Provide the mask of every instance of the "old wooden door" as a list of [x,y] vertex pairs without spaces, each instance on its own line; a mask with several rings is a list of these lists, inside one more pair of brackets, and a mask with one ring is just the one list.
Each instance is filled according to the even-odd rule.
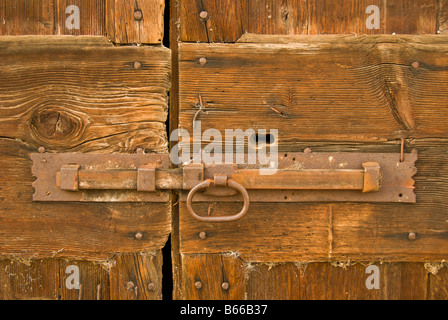
[[33,183],[36,179],[30,154],[41,152],[43,167],[52,165],[45,155],[62,153],[129,154],[140,152],[166,154],[168,150],[166,126],[171,67],[171,50],[162,46],[164,32],[163,19],[165,5],[163,0],[129,1],[89,0],[55,1],[7,0],[0,4],[1,25],[0,54],[1,75],[0,86],[0,173],[0,253],[0,299],[162,299],[162,253],[171,231],[171,203],[114,202],[114,194],[110,193],[109,202],[33,202]]
[[[0,3],[0,86],[0,299],[162,299],[198,299],[447,299],[447,178],[448,60],[448,4],[446,0],[315,0],[57,0],[7,0]],[[330,153],[335,160],[340,153],[398,154],[397,165],[416,149],[415,203],[400,203],[401,193],[393,194],[394,202],[332,201],[304,201],[277,190],[265,198],[251,201],[249,212],[240,220],[222,223],[199,222],[190,215],[185,200],[187,192],[163,191],[166,202],[123,201],[123,192],[109,191],[78,202],[52,201],[33,201],[36,172],[52,165],[53,154],[156,155],[164,158],[177,144],[171,133],[177,128],[194,134],[194,120],[201,121],[200,142],[205,148],[212,138],[203,134],[209,129],[224,134],[227,129],[279,130],[276,136],[265,135],[282,159],[302,170],[296,154]],[[242,204],[224,199],[194,203],[194,210],[205,216],[233,215]],[[51,190],[40,195],[51,197]]]
[[[287,195],[278,202],[252,202],[247,216],[235,222],[219,223],[200,222],[191,217],[183,201],[174,210],[175,262],[177,272],[175,297],[182,299],[446,299],[446,281],[447,187],[445,182],[448,166],[446,159],[446,126],[448,105],[447,40],[447,2],[434,0],[339,1],[275,0],[205,0],[199,1],[181,0],[172,2],[171,48],[178,59],[173,65],[174,109],[179,115],[172,118],[173,126],[193,131],[193,117],[198,114],[203,132],[215,128],[224,135],[226,129],[278,129],[278,157],[293,160],[293,153],[337,153],[341,152],[398,153],[397,162],[414,149],[418,152],[417,173],[414,177],[417,203],[307,202],[296,202]],[[216,201],[198,205],[197,210],[206,216],[230,215],[237,212],[242,204]],[[208,136],[201,141],[205,146],[213,139]],[[394,197],[404,197],[397,192]]]

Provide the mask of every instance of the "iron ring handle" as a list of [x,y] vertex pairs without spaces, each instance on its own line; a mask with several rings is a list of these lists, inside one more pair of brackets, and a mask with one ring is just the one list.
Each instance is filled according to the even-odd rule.
[[206,217],[197,215],[192,208],[192,204],[193,196],[200,190],[208,188],[215,181],[211,179],[208,179],[199,184],[192,189],[189,193],[187,197],[187,208],[192,217],[199,221],[204,222],[232,222],[240,219],[245,216],[249,209],[250,204],[250,200],[249,195],[246,189],[240,184],[233,180],[229,179],[227,181],[227,186],[240,192],[243,197],[244,201],[244,205],[241,211],[237,214],[232,216],[210,217]]

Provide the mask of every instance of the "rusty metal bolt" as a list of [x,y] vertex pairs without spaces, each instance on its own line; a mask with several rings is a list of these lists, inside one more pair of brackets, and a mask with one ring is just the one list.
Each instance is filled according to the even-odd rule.
[[223,282],[221,286],[223,290],[228,290],[230,286],[231,285],[227,282]]
[[207,234],[204,232],[200,232],[199,237],[200,239],[205,240],[207,238]]
[[143,19],[143,15],[142,11],[138,9],[139,10],[134,11],[134,19],[137,21],[139,21]]
[[201,11],[199,15],[201,19],[206,20],[208,17],[208,12],[206,11]]
[[412,63],[412,67],[415,69],[418,69],[420,66],[419,62],[417,61]]
[[131,290],[135,288],[135,284],[131,281],[127,282],[126,286],[127,290]]
[[205,57],[201,57],[199,60],[199,64],[201,65],[205,65],[207,63],[207,59]]
[[46,149],[45,148],[41,146],[41,147],[38,148],[38,152],[41,153],[45,153]]
[[139,232],[135,234],[135,238],[138,240],[142,239],[143,235],[143,234]]
[[155,288],[155,284],[153,283],[149,283],[148,285],[148,289],[149,291],[153,291]]
[[200,290],[202,288],[202,284],[201,281],[196,281],[194,285],[197,290]]
[[408,234],[408,239],[411,240],[415,240],[417,235],[415,234],[417,233],[411,232]]
[[134,66],[133,64],[134,69],[139,70],[142,68],[142,63],[138,61],[134,62]]

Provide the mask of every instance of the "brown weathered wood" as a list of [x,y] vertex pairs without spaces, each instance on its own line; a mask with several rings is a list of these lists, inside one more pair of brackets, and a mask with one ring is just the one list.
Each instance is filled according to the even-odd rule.
[[425,267],[428,273],[429,281],[428,290],[429,288],[429,294],[428,298],[432,300],[448,300],[447,280],[448,282],[448,269],[445,261],[441,262],[426,263]]
[[[240,260],[233,255],[226,254],[182,255],[183,268],[182,275],[183,282],[182,293],[184,299],[204,300],[228,299],[267,300],[416,300],[435,299],[443,297],[443,286],[445,282],[446,273],[441,269],[431,286],[428,286],[430,275],[425,263],[396,263],[370,262],[343,260],[330,263],[297,262],[281,263],[266,262],[268,263],[247,262]],[[379,273],[379,288],[368,288],[366,284],[373,273],[366,268],[369,266],[376,266]],[[227,281],[230,285],[228,295],[220,286],[222,281]],[[198,290],[195,285],[198,281],[203,286]],[[232,288],[237,291],[234,296],[231,292]],[[223,275],[233,274],[230,278],[226,275],[223,280]]]
[[112,300],[158,300],[162,299],[162,265],[163,259],[161,250],[151,252],[137,253],[117,256],[115,259],[115,265],[110,272],[110,291]]
[[[31,161],[29,154],[38,150],[39,146],[44,146],[48,152],[132,153],[140,147],[150,152],[167,152],[165,125],[167,116],[170,67],[170,50],[153,47],[142,48],[128,47],[115,48],[103,38],[81,37],[7,37],[0,40],[0,59],[3,71],[0,86],[0,137],[1,197],[0,226],[2,254],[21,255],[32,257],[71,257],[108,258],[117,252],[129,252],[155,250],[163,247],[171,230],[171,220],[169,204],[123,204],[37,203],[32,201],[34,178],[31,173]],[[142,69],[134,69],[134,61],[142,62]],[[138,241],[134,235],[140,232],[144,236]]]
[[[115,43],[132,43],[161,44],[164,36],[164,20],[165,0],[143,0],[136,2],[121,0],[39,0],[5,0],[0,5],[0,27],[1,35],[90,35],[107,36]],[[80,13],[80,21],[79,28],[67,29],[66,21],[72,13],[66,13],[66,9],[72,5],[78,6]],[[136,21],[133,14],[137,10],[141,10],[143,14],[142,20]]]
[[[241,300],[245,298],[245,287],[244,274],[245,270],[242,261],[234,255],[187,255],[181,254],[182,271],[181,298],[191,300],[198,300],[202,299],[211,300]],[[223,288],[223,282],[229,285],[227,289]]]
[[[337,259],[349,259],[353,261],[364,259],[394,261],[420,261],[445,259],[446,253],[447,215],[446,211],[448,190],[446,186],[448,167],[448,162],[444,154],[448,148],[445,138],[432,140],[413,140],[408,147],[419,149],[418,173],[415,177],[417,204],[318,204],[276,203],[268,204],[252,203],[247,215],[238,222],[217,224],[199,223],[191,217],[182,202],[180,209],[180,229],[181,253],[204,253],[237,252],[244,261],[333,261]],[[343,152],[367,150],[378,152],[396,149],[399,145],[377,144],[375,150],[371,145],[364,149],[362,144],[333,145],[321,143],[314,147],[313,143],[302,144],[309,147],[316,152],[329,149]],[[198,214],[207,215],[210,210],[211,215],[234,214],[239,210],[241,205],[222,203],[204,203],[193,205]],[[204,241],[199,238],[199,232],[205,232],[209,235]],[[407,239],[411,231],[417,234],[415,241]]]
[[[152,0],[134,1],[112,0],[105,0],[106,12],[106,30],[109,37],[116,43],[162,43],[164,35],[164,22],[165,0]],[[134,19],[134,12],[140,10],[144,17],[140,20]]]
[[439,0],[438,15],[438,33],[448,33],[448,1],[446,0]]
[[[247,43],[232,45],[217,44],[209,45],[182,43],[180,54],[180,126],[192,132],[192,120],[197,111],[198,95],[201,95],[207,112],[200,115],[203,131],[212,128],[225,132],[228,128],[245,130],[250,128],[279,129],[279,147],[293,146],[297,141],[368,141],[373,142],[406,138],[445,137],[445,121],[448,117],[443,106],[448,100],[446,64],[448,57],[445,52],[446,40],[440,36],[376,36],[280,37],[276,40],[268,36],[261,36],[258,41],[280,41],[288,39],[289,43],[268,45]],[[202,56],[208,60],[205,66],[197,63]],[[419,61],[419,69],[412,67],[415,61]]]
[[[361,0],[342,1],[334,0],[312,0],[307,2],[308,24],[308,30],[307,34],[313,35],[326,34],[380,34],[385,33],[386,17],[384,3],[396,1],[394,0]],[[366,13],[366,9],[372,5],[377,5],[380,11],[380,29],[367,29],[366,21],[372,13]]]
[[[291,204],[254,205],[244,220],[229,224],[202,224],[191,218],[182,202],[180,208],[180,250],[186,258],[195,255],[196,265],[224,252],[231,252],[244,261],[247,299],[409,299],[444,298],[445,269],[439,270],[437,282],[432,283],[433,275],[429,275],[422,263],[375,263],[381,269],[381,290],[366,290],[365,266],[372,262],[354,263],[347,260],[381,259],[393,261],[427,261],[431,258],[440,261],[446,257],[446,163],[444,155],[447,151],[444,107],[448,102],[446,94],[446,49],[438,50],[446,41],[417,37],[367,45],[364,38],[358,38],[360,47],[353,42],[346,42],[351,49],[365,47],[351,57],[347,46],[343,51],[350,63],[340,63],[337,46],[328,46],[330,67],[323,72],[321,57],[313,65],[303,56],[295,60],[280,50],[266,58],[264,68],[257,59],[255,42],[271,50],[267,43],[287,44],[303,42],[290,51],[301,51],[304,41],[310,53],[322,49],[316,42],[327,41],[324,37],[309,40],[287,38],[282,35],[319,34],[432,34],[446,32],[446,0],[316,1],[215,1],[211,0],[193,1],[183,0],[180,4],[179,20],[180,40],[187,42],[247,42],[247,50],[240,56],[238,46],[228,47],[227,58],[223,59],[224,46],[201,47],[194,51],[188,44],[180,44],[180,126],[191,131],[191,122],[197,110],[198,95],[202,95],[207,111],[200,115],[203,129],[254,128],[280,128],[279,146],[282,152],[297,152],[309,147],[315,152],[337,151],[396,152],[400,150],[401,138],[406,138],[406,151],[416,147],[420,155],[416,180],[417,205]],[[233,214],[241,207],[222,203],[205,203],[194,208],[206,215]],[[379,5],[381,17],[380,30],[366,29],[366,5]],[[333,79],[340,85],[354,88],[354,95],[322,82],[318,79]],[[187,290],[184,298],[208,298]],[[345,268],[336,267],[328,263],[311,263],[319,256],[324,260]],[[334,70],[347,71],[346,76],[334,79]],[[199,14],[203,9],[209,13],[206,21],[200,19]],[[270,38],[243,34],[247,32],[257,34],[273,34]],[[200,57],[207,58],[207,64],[201,67],[198,63]],[[207,272],[208,265],[201,270],[194,270],[190,275]],[[304,74],[299,66],[310,66],[310,72]],[[409,231],[417,234],[416,240],[408,240]],[[410,67],[416,60],[421,64],[418,70]],[[199,238],[200,232],[206,232],[206,239]],[[307,263],[273,263],[280,262],[303,261]],[[306,96],[314,84],[316,91]],[[313,111],[322,110],[320,114],[310,113],[310,106]],[[372,113],[365,114],[363,108],[369,108]],[[297,80],[306,81],[304,85],[297,85]]]
[[386,7],[387,16],[386,27],[386,33],[389,34],[393,33],[400,34],[436,34],[437,28],[437,0],[419,0],[415,1],[399,0],[386,0]]
[[[161,284],[162,278],[162,255],[160,250],[133,254],[119,254],[111,259],[94,261],[60,259],[60,258],[32,260],[23,258],[0,259],[0,281],[2,289],[0,293],[0,299],[5,300],[35,299],[41,300],[158,300],[162,298]],[[79,289],[74,288],[70,289],[66,285],[67,279],[73,274],[69,267],[79,267]]]
[[[437,25],[437,0],[420,0],[411,2],[404,0],[376,0],[372,1],[362,0],[339,1],[335,0],[314,0],[310,1],[300,0],[277,1],[273,0],[248,1],[232,0],[219,1],[215,0],[182,0],[180,6],[180,37],[183,42],[234,42],[246,32],[262,34],[285,35],[348,34],[435,34]],[[367,29],[366,21],[371,14],[366,11],[370,5],[377,5],[380,11],[380,29]],[[208,11],[207,19],[201,19],[199,13],[203,11]]]

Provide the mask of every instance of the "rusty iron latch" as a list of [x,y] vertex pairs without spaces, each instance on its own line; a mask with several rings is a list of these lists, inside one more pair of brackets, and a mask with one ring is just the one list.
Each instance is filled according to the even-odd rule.
[[[181,191],[180,201],[185,201],[190,214],[197,220],[213,222],[232,221],[239,219],[247,213],[251,202],[393,202],[412,203],[416,202],[413,177],[416,173],[417,152],[413,151],[403,157],[399,154],[375,153],[293,153],[281,155],[278,160],[278,167],[274,174],[262,174],[263,167],[255,165],[215,164],[189,164],[179,168],[170,168],[169,154],[70,154],[34,153],[30,156],[33,162],[32,172],[37,178],[33,185],[35,189],[33,201],[118,202],[169,202],[172,189]],[[196,214],[193,209],[192,202],[244,202],[243,208],[238,214],[228,217],[203,217]]]

